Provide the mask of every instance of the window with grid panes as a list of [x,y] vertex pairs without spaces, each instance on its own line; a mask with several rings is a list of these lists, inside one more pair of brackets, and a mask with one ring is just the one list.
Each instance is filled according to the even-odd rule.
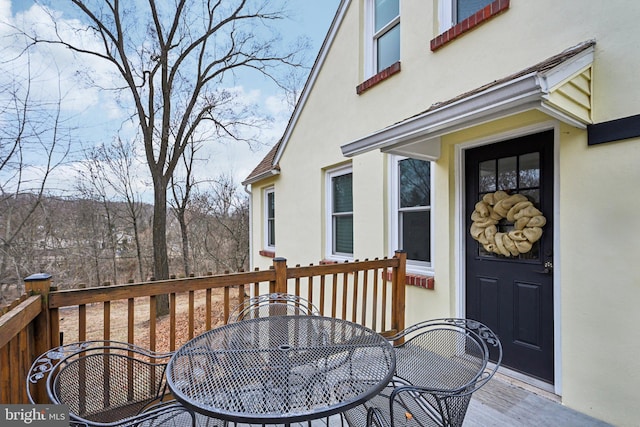
[[353,212],[352,173],[350,168],[345,168],[334,171],[328,173],[329,200],[330,204],[330,220],[328,226],[330,228],[329,241],[329,256],[333,255],[350,257],[353,253]]
[[270,189],[265,190],[265,246],[270,249],[275,248],[275,192],[273,188],[268,188]]
[[398,225],[398,244],[407,254],[407,260],[417,265],[428,266],[431,262],[431,162],[408,158],[397,161],[398,183],[397,217]]
[[369,51],[371,65],[368,74],[373,75],[387,68],[400,60],[400,13],[399,0],[367,0],[367,7],[369,19],[368,32],[368,38],[371,47]]

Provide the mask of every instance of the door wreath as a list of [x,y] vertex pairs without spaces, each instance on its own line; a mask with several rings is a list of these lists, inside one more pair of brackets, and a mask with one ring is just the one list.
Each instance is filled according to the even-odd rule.
[[[526,196],[519,194],[510,195],[503,191],[497,191],[493,193],[485,194],[480,201],[475,204],[475,208],[471,216],[473,222],[470,228],[470,235],[481,244],[486,251],[505,256],[515,256],[529,252],[532,248],[533,243],[540,239],[542,235],[542,227],[546,224],[546,220],[541,211],[534,207],[532,202],[528,200]],[[503,218],[513,224],[514,230],[507,232],[498,232],[497,225]]]

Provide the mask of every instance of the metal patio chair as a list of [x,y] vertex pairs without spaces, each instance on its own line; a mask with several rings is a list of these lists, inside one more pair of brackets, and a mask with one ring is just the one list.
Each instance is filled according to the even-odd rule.
[[228,319],[228,323],[232,323],[237,321],[268,316],[299,315],[320,315],[319,310],[310,302],[304,298],[292,294],[284,293],[270,293],[256,296],[248,299],[243,303],[238,305],[231,313]]
[[[114,341],[96,340],[69,344],[50,350],[38,357],[32,365],[27,377],[27,395],[31,403],[48,403],[69,405],[70,424],[80,426],[196,426],[196,414],[168,396],[165,381],[165,370],[172,353],[156,353],[128,343]],[[33,389],[44,383],[49,402],[36,402]],[[223,422],[213,419],[209,425],[224,426]]]
[[416,324],[389,338],[395,344],[396,358],[396,373],[392,381],[381,393],[365,404],[346,411],[343,415],[349,425],[354,427],[371,426],[384,427],[419,426],[457,427],[462,426],[472,394],[492,378],[502,361],[502,346],[497,336],[485,324],[469,319],[450,318],[430,320]]

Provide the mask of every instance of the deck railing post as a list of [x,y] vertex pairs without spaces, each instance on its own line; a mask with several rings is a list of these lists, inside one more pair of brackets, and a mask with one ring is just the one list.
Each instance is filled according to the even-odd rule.
[[275,282],[270,283],[270,292],[283,293],[287,293],[287,270],[286,259],[281,257],[273,258],[273,264],[275,272]]
[[406,273],[406,252],[398,249],[393,256],[399,260],[399,264],[397,268],[393,268],[392,273],[392,296],[393,300],[392,307],[392,329],[399,332],[405,329],[405,295]]
[[[52,335],[51,314],[48,306],[49,294],[51,290],[51,274],[39,273],[31,275],[24,279],[25,289],[28,294],[39,294],[41,297],[41,313],[33,320],[33,346],[29,356],[31,363],[41,354],[52,348]],[[44,381],[40,381],[34,391],[34,395],[38,402],[45,403],[47,398]]]

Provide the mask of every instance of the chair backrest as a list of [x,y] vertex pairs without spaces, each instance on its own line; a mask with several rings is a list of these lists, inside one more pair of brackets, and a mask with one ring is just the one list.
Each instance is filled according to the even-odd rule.
[[433,412],[425,414],[435,420],[435,425],[461,426],[472,394],[492,378],[501,364],[502,358],[502,347],[499,339],[486,325],[470,319],[449,318],[425,321],[412,326],[389,339],[396,343],[396,376],[393,381],[395,386],[409,385],[431,390],[431,392],[423,393],[419,399],[423,399],[422,408],[433,408]]
[[389,339],[396,343],[397,373],[398,377],[407,379],[413,384],[460,392],[474,391],[485,383],[494,375],[501,363],[502,357],[502,347],[499,339],[487,326],[475,320],[455,318],[444,318],[421,322],[410,327]]
[[243,303],[237,306],[231,313],[228,319],[228,323],[254,318],[270,316],[303,315],[320,315],[319,310],[310,302],[304,298],[292,294],[282,293],[272,293],[256,296],[248,299]]
[[35,402],[31,392],[31,385],[44,381],[50,403],[68,405],[71,419],[79,422],[113,423],[137,416],[144,410],[162,399],[165,389],[165,379],[164,372],[172,353],[156,353],[128,343],[100,340],[69,344],[49,351],[39,357],[32,365],[27,380],[27,388],[29,399],[32,403],[46,403]]

